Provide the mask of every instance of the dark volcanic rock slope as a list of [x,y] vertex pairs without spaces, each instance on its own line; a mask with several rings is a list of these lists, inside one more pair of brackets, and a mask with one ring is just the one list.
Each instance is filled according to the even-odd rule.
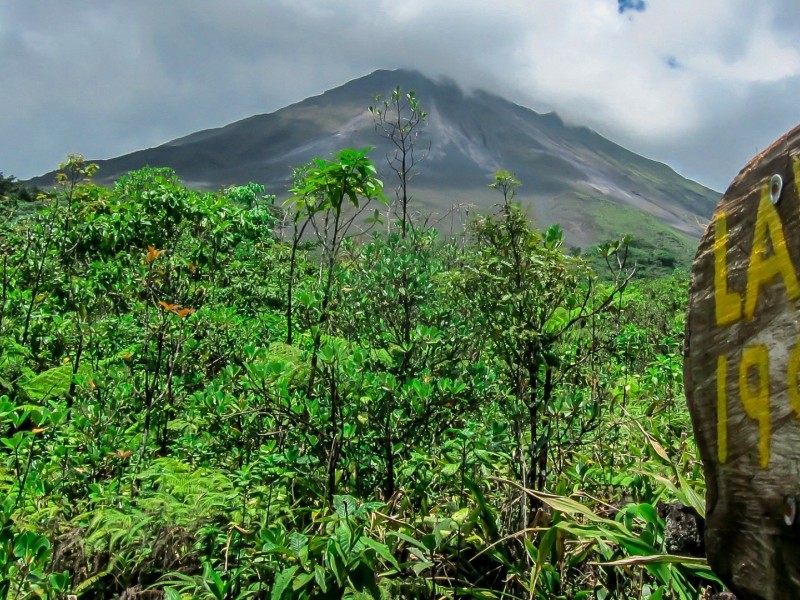
[[[427,153],[412,184],[414,208],[421,213],[446,214],[454,205],[492,211],[500,197],[487,186],[497,168],[511,170],[522,182],[518,197],[541,226],[560,222],[571,244],[586,245],[621,234],[698,238],[720,194],[682,177],[665,165],[642,157],[619,146],[587,128],[566,126],[555,113],[540,114],[487,92],[466,93],[447,80],[434,81],[412,71],[379,71],[270,114],[254,116],[223,127],[198,132],[155,147],[100,162],[99,183],[109,183],[123,173],[146,165],[173,167],[188,186],[213,189],[253,181],[265,184],[269,191],[282,197],[291,183],[292,169],[315,157],[327,157],[341,148],[376,146],[371,156],[383,174],[389,197],[395,183],[385,164],[390,145],[377,134],[368,107],[375,93],[387,95],[397,86],[415,90],[428,117],[417,154]],[[51,184],[52,174],[32,180],[39,185]]]

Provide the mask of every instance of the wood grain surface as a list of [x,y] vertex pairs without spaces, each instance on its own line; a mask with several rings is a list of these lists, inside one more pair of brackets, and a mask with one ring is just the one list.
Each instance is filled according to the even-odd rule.
[[800,200],[797,183],[800,179],[800,127],[795,128],[754,159],[738,175],[721,200],[699,246],[692,273],[687,320],[685,371],[686,394],[707,481],[706,547],[710,565],[741,600],[800,598],[800,494]]

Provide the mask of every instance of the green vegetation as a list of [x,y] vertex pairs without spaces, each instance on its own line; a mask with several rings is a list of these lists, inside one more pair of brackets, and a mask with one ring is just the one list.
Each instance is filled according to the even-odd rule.
[[17,181],[15,177],[11,176],[6,177],[0,171],[0,220],[10,220],[19,218],[33,213],[40,205],[38,198],[40,193],[38,189],[34,188],[30,188]]
[[[672,229],[655,217],[634,208],[625,206],[603,198],[594,197],[587,194],[576,194],[576,198],[561,198],[558,206],[568,214],[580,214],[583,222],[590,230],[602,232],[608,237],[613,236],[613,232],[628,232],[630,236],[628,251],[628,263],[636,265],[637,274],[642,278],[648,278],[671,275],[676,269],[689,269],[693,261],[697,242]],[[601,273],[606,266],[598,245],[585,250],[585,256],[595,270]]]
[[90,183],[96,167],[73,155],[61,168],[58,188],[32,213],[0,224],[0,598],[104,598],[148,592],[157,598],[604,598],[694,599],[705,588],[721,589],[702,557],[681,556],[664,519],[663,503],[678,501],[703,513],[703,480],[683,399],[681,355],[686,274],[631,280],[625,242],[607,245],[603,251],[614,271],[598,275],[584,258],[566,254],[560,229],[534,230],[513,201],[518,180],[501,171],[492,185],[505,200],[499,214],[476,219],[463,234],[441,242],[434,231],[414,226],[402,204],[402,223],[388,236],[349,235],[368,201],[386,202],[366,151],[347,150],[297,169],[292,199],[282,208],[255,183],[212,193],[187,190],[170,170],[146,168],[126,175],[109,190]]
[[38,192],[30,189],[19,182],[12,176],[6,177],[0,171],[0,202],[5,203],[31,202],[35,200]]

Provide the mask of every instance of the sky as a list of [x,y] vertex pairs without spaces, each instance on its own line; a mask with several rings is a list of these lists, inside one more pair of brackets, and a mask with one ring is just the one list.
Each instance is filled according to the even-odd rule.
[[268,113],[381,68],[412,68],[430,76],[445,75],[468,89],[484,89],[541,112],[554,110],[568,123],[587,126],[635,152],[666,163],[684,175],[722,192],[751,158],[800,122],[800,0],[281,0],[0,0],[0,172],[24,179],[52,170],[71,152],[93,159],[109,158],[159,144],[202,129],[218,127],[254,114]]

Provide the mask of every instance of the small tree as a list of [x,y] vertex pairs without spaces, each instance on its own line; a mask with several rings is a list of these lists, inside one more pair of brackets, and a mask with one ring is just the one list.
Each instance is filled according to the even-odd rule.
[[490,188],[499,190],[503,195],[503,206],[505,215],[508,215],[514,198],[516,194],[516,189],[522,184],[510,171],[504,170],[498,170],[495,174],[493,183],[489,184]]
[[[312,329],[312,345],[309,375],[306,394],[311,398],[315,393],[315,384],[319,369],[319,358],[323,333],[329,320],[334,289],[337,260],[342,244],[356,220],[371,200],[385,201],[382,189],[382,183],[377,177],[375,167],[366,155],[372,148],[360,150],[347,149],[340,151],[333,160],[314,159],[302,172],[292,191],[294,195],[289,201],[296,212],[295,223],[295,242],[309,223],[318,240],[322,252],[319,272],[320,294],[319,302]],[[335,476],[343,435],[342,407],[335,378],[329,378],[329,414],[327,419],[330,429],[327,469],[327,497],[331,501],[335,491]],[[348,203],[355,209],[350,213],[345,210]],[[302,221],[299,231],[296,224]]]
[[466,359],[472,346],[469,332],[471,327],[463,296],[450,281],[456,274],[447,271],[435,230],[424,231],[412,225],[405,240],[397,230],[385,237],[375,236],[371,242],[352,249],[351,260],[339,275],[342,284],[339,309],[333,323],[339,336],[358,343],[366,352],[361,396],[369,396],[369,402],[359,404],[357,397],[352,409],[362,418],[358,443],[344,449],[352,458],[354,453],[366,449],[372,463],[368,475],[359,477],[357,483],[366,494],[379,484],[386,500],[397,492],[398,465],[407,460],[413,449],[431,444],[475,407],[476,389],[463,383],[464,376],[474,365]]
[[[519,442],[518,473],[523,486],[543,490],[555,453],[580,442],[585,435],[598,425],[599,409],[597,398],[586,398],[579,405],[557,408],[555,400],[561,385],[581,377],[581,369],[600,348],[592,328],[584,329],[595,317],[608,308],[618,292],[628,284],[629,277],[619,279],[610,291],[598,292],[591,272],[583,260],[562,253],[563,234],[556,224],[543,233],[532,228],[518,205],[512,202],[518,181],[506,171],[499,171],[492,186],[504,194],[504,206],[501,215],[478,220],[471,227],[477,254],[468,267],[467,292],[473,299],[479,334],[489,341],[511,392],[506,409]],[[532,514],[523,506],[522,526],[527,527]]]
[[[298,258],[298,250],[305,231],[311,221],[312,209],[318,202],[310,202],[308,197],[299,196],[295,195],[285,203],[286,217],[291,220],[292,228],[292,234],[288,278],[286,296],[286,316],[287,328],[286,343],[292,346],[294,338],[294,290]],[[294,169],[294,177],[295,185],[290,191],[296,192],[304,188],[307,170],[311,167],[311,163]]]
[[[294,211],[294,238],[291,264],[295,262],[297,245],[306,228],[310,224],[318,240],[322,253],[320,272],[320,282],[322,286],[322,301],[319,319],[319,326],[325,323],[331,297],[336,261],[341,245],[359,215],[363,213],[368,203],[373,199],[385,202],[382,182],[378,179],[375,167],[366,155],[372,148],[367,148],[360,150],[346,149],[339,152],[333,160],[314,159],[303,168],[295,172],[296,179],[294,187],[290,190],[294,195],[286,202]],[[346,199],[356,209],[345,215]],[[294,271],[290,266],[290,291]],[[287,316],[291,324],[291,309]],[[313,367],[311,379],[313,384],[314,371]],[[287,341],[291,340],[291,330]]]
[[413,170],[419,160],[415,154],[421,126],[426,122],[427,114],[421,108],[414,90],[405,92],[398,86],[392,92],[389,98],[384,100],[377,94],[374,99],[379,105],[368,107],[374,118],[376,130],[393,143],[394,149],[393,154],[387,154],[387,163],[400,181],[396,190],[397,202],[395,206],[395,213],[401,220],[401,236],[406,237],[410,219],[408,211],[410,199],[408,185],[413,176]]

